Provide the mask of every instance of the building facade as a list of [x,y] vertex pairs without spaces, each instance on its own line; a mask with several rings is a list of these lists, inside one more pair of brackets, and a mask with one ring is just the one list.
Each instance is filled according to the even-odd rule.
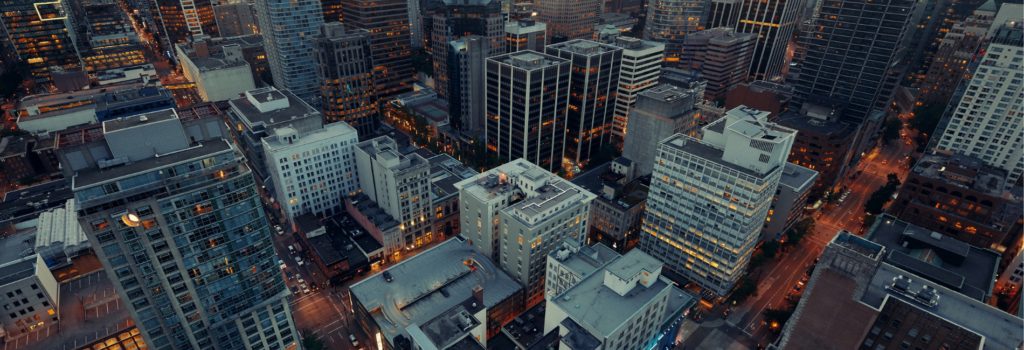
[[547,35],[549,39],[557,35],[565,37],[569,40],[594,39],[594,27],[598,14],[602,13],[603,0],[585,0],[579,1],[567,0],[535,1],[533,8],[538,13],[537,20],[547,25]]
[[918,105],[929,104],[947,104],[962,80],[968,68],[987,33],[996,14],[996,11],[987,11],[979,9],[965,21],[954,24],[941,40],[931,57],[931,64],[928,68],[920,86],[916,99]]
[[373,57],[375,85],[377,90],[377,95],[380,100],[386,101],[398,95],[413,91],[413,81],[410,24],[407,0],[342,0],[341,11],[347,29],[362,29],[371,33],[369,39]]
[[623,148],[623,157],[630,159],[635,165],[637,175],[645,175],[650,174],[654,171],[656,160],[656,154],[650,151],[657,148],[660,142],[676,134],[681,134],[692,137],[696,137],[702,117],[701,110],[697,107],[704,93],[704,83],[694,83],[686,89],[667,84],[660,84],[638,95],[636,104],[630,111],[631,117],[628,122],[628,129],[631,135],[626,138]]
[[259,34],[259,28],[256,20],[253,15],[254,10],[253,5],[246,3],[239,2],[235,3],[230,3],[214,5],[213,10],[215,14],[220,36],[223,37],[231,37],[247,35]]
[[547,25],[532,18],[524,18],[514,22],[505,23],[505,30],[507,53],[513,53],[526,50],[530,50],[538,52],[544,52],[543,48],[546,44],[546,39]]
[[804,218],[805,208],[810,192],[819,176],[818,172],[793,163],[786,163],[772,204],[769,208],[769,214],[763,227],[762,238],[766,240],[780,239],[799,221]]
[[[76,178],[73,187],[79,219],[99,259],[147,344],[154,348],[186,349],[195,348],[232,349],[267,347],[296,347],[298,336],[287,300],[288,293],[276,260],[270,233],[250,168],[242,163],[244,157],[234,145],[224,138],[228,133],[220,116],[179,115],[172,109],[105,122],[101,138],[68,143],[57,150],[67,176]],[[151,143],[152,147],[137,147],[142,142]],[[98,157],[101,149],[110,160]],[[256,329],[256,337],[244,335]]]
[[430,200],[430,164],[422,157],[415,153],[404,155],[400,153],[395,141],[385,136],[361,142],[356,145],[355,153],[360,189],[364,193],[389,215],[399,222],[404,240],[404,245],[408,248],[415,248],[431,242],[438,237],[432,229],[432,204]]
[[[508,159],[523,158],[550,171],[556,171],[561,167],[566,135],[566,112],[568,105],[570,61],[530,50],[487,58],[487,93],[485,139],[488,150]],[[527,77],[522,80],[515,77]]]
[[616,99],[623,60],[623,49],[617,46],[602,44],[588,40],[574,40],[544,47],[546,54],[562,58],[570,61],[570,74],[568,110],[566,116],[565,150],[562,159],[575,166],[582,166],[604,145],[610,143],[615,112]]
[[60,286],[48,268],[41,255],[33,254],[26,257],[0,264],[0,272],[3,276],[0,280],[0,295],[6,300],[0,301],[4,306],[5,312],[0,313],[0,323],[4,328],[6,339],[18,338],[58,323],[59,319],[57,312],[59,308],[59,290]]
[[[73,25],[73,18],[69,17],[70,9],[64,9],[64,2],[54,2],[42,3],[37,6],[33,0],[8,1],[0,6],[0,21],[5,27],[7,35],[19,59],[27,63],[30,79],[38,83],[50,82],[51,67],[55,66],[65,69],[81,69],[82,62],[78,50],[78,36]],[[5,67],[14,63],[4,62]]]
[[687,36],[680,65],[681,69],[686,70],[700,79],[707,80],[707,85],[704,98],[711,100],[725,99],[727,92],[735,88],[741,83],[747,80],[752,63],[758,38],[755,34],[738,32],[732,29],[719,27],[696,32]]
[[647,5],[646,23],[644,30],[643,39],[665,44],[664,60],[668,66],[675,67],[685,64],[682,60],[686,38],[689,34],[706,29],[709,7],[703,2],[693,2],[681,0],[652,0]]
[[617,46],[623,49],[622,64],[620,71],[619,85],[617,89],[616,100],[612,130],[612,137],[613,143],[622,145],[625,138],[629,111],[636,103],[638,94],[658,84],[665,48],[664,44],[657,43],[619,35],[621,32],[613,28],[607,28],[599,34],[599,42]]
[[437,84],[438,88],[447,87],[446,97],[452,123],[458,130],[482,132],[484,128],[486,96],[485,83],[486,58],[492,56],[489,44],[489,38],[476,35],[467,35],[458,40],[448,41],[445,70],[449,77],[447,82]]
[[346,31],[342,23],[326,23],[320,26],[319,33],[312,38],[313,52],[319,88],[321,105],[324,109],[325,123],[342,122],[348,123],[361,134],[368,135],[377,129],[379,122],[379,103],[373,75],[374,67],[368,32],[360,29]]
[[287,90],[308,101],[314,101],[318,91],[318,86],[311,38],[318,33],[319,27],[324,20],[319,0],[288,1],[274,0],[261,0],[256,2],[256,11],[264,42],[274,86],[281,90]]
[[232,125],[231,132],[258,180],[262,182],[270,180],[271,173],[268,167],[269,161],[265,155],[261,140],[265,137],[273,136],[276,129],[287,127],[292,129],[299,133],[306,133],[321,129],[323,124],[321,114],[316,110],[289,91],[280,91],[271,87],[245,91],[242,96],[228,101],[230,108],[227,114],[227,119]]
[[[198,91],[203,100],[208,102],[223,101],[236,97],[240,94],[255,88],[251,67],[244,59],[241,45],[235,44],[228,44],[217,47],[220,52],[211,53],[206,42],[182,44],[175,45],[175,49],[184,74],[190,82],[195,83]],[[188,55],[191,51],[194,55]]]
[[[462,102],[462,96],[450,95],[454,92],[459,92],[460,88],[449,86],[460,83],[460,78],[452,69],[452,59],[458,61],[459,57],[449,57],[453,50],[451,41],[456,41],[470,35],[479,35],[485,50],[484,53],[469,54],[473,57],[460,57],[465,60],[479,60],[481,65],[484,58],[505,53],[504,29],[505,25],[502,15],[500,0],[479,0],[469,1],[441,0],[438,4],[433,20],[432,39],[432,61],[435,77],[435,83],[439,98],[454,107],[458,102]],[[466,62],[471,64],[477,62]]]
[[546,258],[547,268],[547,276],[545,280],[545,298],[549,300],[557,297],[583,279],[621,255],[602,244],[587,245],[581,243],[577,240],[568,238],[563,241],[561,246],[549,252]]
[[754,80],[782,81],[783,76],[783,69],[786,63],[787,50],[793,37],[792,33],[797,24],[798,15],[803,9],[805,2],[797,0],[784,0],[774,1],[770,3],[752,0],[744,0],[738,11],[739,17],[735,25],[736,32],[753,34],[756,44],[747,70],[749,79]]
[[766,121],[767,112],[739,107],[729,111],[725,117],[703,128],[703,136],[701,140],[678,134],[661,142],[654,171],[643,231],[648,234],[641,234],[640,249],[665,262],[666,266],[698,284],[706,291],[719,295],[726,295],[744,272],[767,217],[796,132]]
[[[798,131],[788,160],[792,163],[817,171],[820,176],[809,193],[808,201],[815,203],[830,191],[836,191],[836,187],[840,181],[845,170],[844,166],[853,146],[856,130],[847,124],[838,122],[836,118],[830,118],[822,113],[815,113],[815,109],[805,109],[803,113],[799,111],[789,110],[780,114],[775,122]],[[811,106],[805,102],[804,106]]]
[[162,39],[165,46],[169,46],[180,43],[187,42],[190,36],[204,34],[213,37],[219,36],[216,19],[213,9],[213,2],[209,0],[190,1],[186,0],[155,0],[158,10],[162,32]]

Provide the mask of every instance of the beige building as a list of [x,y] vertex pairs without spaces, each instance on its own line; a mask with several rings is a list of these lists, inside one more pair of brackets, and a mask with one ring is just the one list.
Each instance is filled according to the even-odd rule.
[[7,339],[16,338],[33,332],[58,322],[57,309],[59,285],[39,254],[34,254],[30,256],[0,264],[0,304],[3,304],[4,312],[0,313],[0,320]]
[[552,36],[558,35],[565,36],[570,40],[594,38],[594,27],[597,20],[596,16],[601,12],[603,0],[547,0],[534,2],[534,8],[538,15],[538,21],[547,24],[547,38],[548,42],[552,41]]
[[389,215],[399,222],[399,226],[403,234],[402,241],[405,247],[411,249],[432,241],[435,237],[431,229],[432,225],[430,191],[430,163],[416,153],[401,155],[395,141],[388,137],[382,136],[356,144],[355,153],[360,189],[364,193]]

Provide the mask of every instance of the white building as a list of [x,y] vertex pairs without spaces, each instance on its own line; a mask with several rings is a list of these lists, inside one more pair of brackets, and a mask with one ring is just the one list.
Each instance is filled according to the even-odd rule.
[[696,303],[696,298],[674,286],[672,282],[661,276],[663,263],[639,250],[633,250],[623,256],[617,256],[610,262],[555,298],[551,298],[547,305],[544,323],[544,334],[556,329],[561,337],[558,350],[585,349],[617,350],[622,349],[647,349],[654,346],[655,337],[668,325],[682,317],[687,309]]
[[958,103],[950,121],[939,141],[938,149],[981,158],[987,165],[1004,170],[1008,173],[1003,190],[1010,190],[1024,171],[1024,144],[1021,140],[1024,135],[1024,124],[1022,112],[1022,96],[1020,92],[1024,75],[1021,70],[1024,51],[1021,37],[1022,23],[1010,24],[994,23],[991,33],[995,33],[988,45],[985,54],[970,80],[966,92]]
[[795,137],[795,131],[767,121],[768,112],[741,106],[729,111],[726,116],[703,128],[703,140],[677,134],[662,141],[659,146],[642,231],[639,248],[666,263],[669,268],[714,293],[724,295],[732,288],[744,271],[769,211]]
[[557,297],[583,279],[597,271],[614,259],[620,257],[618,253],[601,243],[590,246],[581,243],[576,239],[566,238],[560,247],[547,254],[547,269],[545,281],[545,297],[550,303],[550,299]]
[[212,55],[206,50],[197,50],[197,57],[190,57],[186,52],[187,44],[181,43],[174,46],[185,77],[191,82],[195,83],[198,91],[203,100],[208,102],[228,100],[256,87],[249,64],[243,58],[241,46],[236,44],[222,46],[222,54]]
[[470,242],[497,263],[507,273],[524,286],[527,308],[544,299],[545,256],[552,250],[560,246],[565,238],[585,239],[587,232],[587,220],[590,202],[597,196],[523,159],[518,159],[474,177],[456,183],[462,203],[462,234],[469,238]]
[[[383,136],[357,143],[355,151],[355,157],[359,175],[358,178],[360,190],[372,200],[389,215],[399,222],[403,237],[402,241],[406,248],[414,248],[425,244],[435,239],[441,239],[440,234],[435,234],[432,230],[432,203],[430,197],[430,163],[418,154],[413,153],[406,155],[401,154],[395,141],[388,137]],[[385,241],[385,251],[391,252]]]
[[[261,139],[267,169],[275,184],[276,197],[289,220],[306,213],[312,213],[318,216],[328,216],[345,211],[344,199],[349,195],[353,195],[359,191],[353,148],[358,141],[358,135],[355,129],[346,123],[334,123],[325,125],[321,129],[303,133],[289,126],[274,129],[273,134]],[[269,102],[278,102],[287,107],[288,98]]]
[[620,70],[612,130],[613,139],[617,142],[623,142],[626,132],[629,109],[636,104],[638,94],[657,85],[660,74],[665,48],[664,44],[627,37],[620,36],[621,32],[613,25],[608,24],[599,34],[599,41],[623,48],[622,63]]
[[[0,264],[0,297],[5,298],[0,304],[4,304],[5,311],[0,313],[0,322],[8,339],[37,331],[59,322],[56,312],[59,308],[59,302],[58,295],[60,287],[40,255],[34,254],[30,256]],[[25,318],[32,322],[24,322]]]

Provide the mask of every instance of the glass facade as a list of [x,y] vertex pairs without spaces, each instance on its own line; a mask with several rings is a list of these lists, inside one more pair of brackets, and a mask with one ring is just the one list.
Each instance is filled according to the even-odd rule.
[[[319,34],[312,39],[321,101],[323,105],[325,122],[329,123],[342,121],[347,123],[357,130],[360,135],[370,135],[377,127],[379,118],[378,111],[378,102],[374,82],[372,56],[368,39],[369,33],[363,30],[351,30],[346,33],[337,23],[322,26]],[[331,30],[331,27],[339,27],[338,30]]]
[[375,83],[378,97],[386,101],[398,95],[413,91],[413,75],[411,44],[411,30],[408,9],[408,2],[404,0],[342,0],[342,10],[346,25],[349,29],[364,29],[371,33],[369,38],[373,57]]
[[281,90],[288,90],[304,100],[312,101],[318,91],[316,72],[310,39],[318,33],[318,27],[325,21],[319,0],[262,0],[256,2],[256,10],[275,87]]
[[680,61],[687,34],[705,29],[706,19],[710,8],[700,1],[668,0],[652,0],[648,5],[646,21],[643,38],[647,40],[662,43],[666,45],[664,60],[671,66],[678,66],[685,63]]
[[20,59],[27,63],[31,78],[38,83],[44,83],[50,80],[51,67],[55,66],[67,69],[73,69],[81,66],[81,61],[78,53],[74,36],[70,35],[67,28],[73,27],[69,12],[60,1],[38,3],[26,0],[0,1],[0,18]]
[[206,34],[214,37],[218,36],[216,20],[210,0],[155,0],[157,5],[166,41],[171,44],[184,43],[191,35]]

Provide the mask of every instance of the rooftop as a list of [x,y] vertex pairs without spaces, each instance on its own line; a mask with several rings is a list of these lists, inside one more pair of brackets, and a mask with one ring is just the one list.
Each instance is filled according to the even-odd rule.
[[565,318],[560,324],[567,329],[567,333],[562,336],[561,342],[565,344],[570,350],[594,350],[600,347],[603,342],[592,335],[583,327],[576,322],[571,318]]
[[510,322],[502,326],[505,332],[512,335],[516,342],[526,347],[530,347],[533,344],[538,342],[544,336],[543,332],[544,328],[546,305],[546,302],[540,302],[524,312]]
[[440,349],[449,349],[449,344],[456,344],[464,338],[468,331],[480,325],[481,321],[476,319],[473,315],[484,309],[483,305],[477,302],[473,297],[469,297],[459,304],[423,324],[418,326],[420,331],[435,345]]
[[17,119],[21,122],[61,115],[91,109],[102,111],[113,109],[126,105],[131,105],[156,100],[173,98],[171,91],[156,84],[160,81],[155,80],[151,82],[131,82],[97,88],[61,93],[28,96],[21,99],[18,104]]
[[[277,137],[264,137],[259,141],[263,143],[270,149],[275,152],[281,149],[286,149],[290,147],[298,147],[312,143],[348,134],[356,134],[357,132],[354,127],[347,123],[332,123],[321,126],[322,128],[299,135],[299,138],[293,142],[282,143]],[[275,130],[285,129],[284,127]],[[358,136],[352,136],[354,139]]]
[[422,165],[427,164],[426,159],[418,154],[401,154],[398,143],[394,140],[386,136],[381,136],[376,138],[366,140],[355,145],[355,147],[371,157],[370,158],[378,162],[383,166],[397,173]]
[[392,216],[388,214],[375,202],[364,193],[360,193],[351,199],[355,207],[362,215],[367,217],[376,227],[383,231],[395,226],[400,225]]
[[[229,100],[230,105],[249,126],[250,130],[253,126],[261,124],[266,128],[274,124],[285,123],[299,118],[314,117],[319,118],[319,112],[291,92],[286,90],[282,91],[269,88],[246,91],[246,96]],[[254,104],[253,100],[260,104]]]
[[24,135],[22,136],[10,136],[0,139],[0,159],[4,159],[15,156],[23,156],[27,150],[28,142],[34,138],[28,135]]
[[[696,139],[682,134],[676,134],[660,142],[667,146],[690,154],[704,159],[740,173],[755,177],[761,177],[761,175],[754,171],[731,163],[723,160],[724,150],[719,149],[703,143]],[[724,128],[724,123],[717,123],[711,125],[723,125]]]
[[941,181],[951,185],[976,191],[991,196],[998,197],[1002,195],[1002,188],[1006,178],[1006,173],[1001,170],[987,166],[981,159],[961,154],[946,154],[933,151],[934,152],[924,154],[914,167],[913,173],[929,179]]
[[885,247],[887,253],[886,262],[946,287],[957,291],[971,298],[984,302],[988,300],[993,288],[996,275],[996,269],[1001,259],[999,254],[991,250],[974,247],[966,243],[899,220],[888,214],[879,216],[874,226],[865,234],[865,238]]
[[620,47],[612,45],[604,44],[589,40],[579,39],[545,46],[545,52],[551,52],[551,50],[566,51],[573,53],[573,55],[592,56],[601,55],[610,52],[622,50]]
[[480,173],[465,166],[464,164],[447,154],[441,154],[427,159],[431,166],[430,172],[432,185],[431,190],[431,201],[435,202],[441,199],[446,199],[450,196],[458,196],[458,190],[455,186],[456,183],[479,174]]
[[232,149],[232,144],[223,139],[202,142],[197,146],[169,154],[140,160],[123,165],[102,170],[96,167],[80,169],[72,180],[72,189],[77,190],[89,186],[115,180],[125,176],[151,171],[189,160],[203,158]]
[[1014,349],[1024,342],[1024,332],[1021,332],[1021,326],[1024,322],[1020,317],[1009,314],[996,308],[937,284],[913,278],[907,289],[914,291],[920,290],[925,285],[936,290],[939,299],[936,305],[930,307],[920,304],[916,299],[893,291],[890,287],[897,276],[913,276],[912,272],[906,271],[884,262],[873,277],[860,301],[878,309],[882,308],[887,299],[897,299],[907,304],[918,306],[922,310],[947,320],[984,337],[984,349]]
[[878,311],[854,299],[857,282],[853,279],[832,269],[820,268],[814,273],[817,275],[805,291],[804,296],[800,302],[803,310],[799,317],[791,319],[790,323],[785,326],[790,331],[784,349],[814,349],[829,350],[854,349],[861,345],[865,332],[865,327],[873,322],[878,315]]
[[[399,335],[409,336],[406,327],[411,324],[423,324],[462,303],[473,296],[473,287],[482,286],[483,307],[492,307],[522,291],[522,286],[513,280],[473,247],[467,244],[464,238],[457,236],[392,266],[386,270],[391,275],[391,282],[385,280],[382,273],[368,277],[350,287],[354,302],[358,302],[370,313],[380,327],[384,336],[391,342]],[[449,295],[445,297],[440,291],[443,287]]]
[[573,204],[585,199],[587,195],[595,196],[593,194],[583,191],[578,187],[565,180],[559,179],[557,180],[549,180],[548,184],[541,187],[537,193],[503,210],[527,224],[535,224],[547,217],[551,210],[567,204]]
[[614,251],[603,244],[596,244],[592,246],[582,245],[574,239],[570,238],[564,239],[563,246],[548,253],[548,256],[558,261],[564,266],[580,277],[585,277],[590,275],[597,271],[614,259],[621,255]]
[[[30,217],[50,208],[63,206],[68,199],[73,198],[73,193],[68,186],[68,182],[64,179],[63,179],[5,193],[3,202],[0,202],[0,222],[6,221],[15,218]],[[8,246],[2,246],[0,251],[9,252]],[[0,254],[1,258],[8,254]],[[9,239],[7,244],[11,243]]]
[[503,64],[526,70],[534,70],[562,64],[569,65],[569,60],[564,59],[531,50],[526,50],[513,53],[491,57],[487,60],[492,60]]
[[848,135],[853,135],[853,130],[847,124],[825,120],[811,116],[804,115],[800,115],[796,112],[792,110],[786,110],[778,115],[774,121],[785,126],[801,130],[805,130],[824,135],[838,134],[836,136],[843,138]]
[[441,122],[447,119],[449,115],[449,108],[434,102],[428,102],[413,107],[413,109],[416,113],[425,117],[429,120],[436,122]]
[[811,187],[819,176],[818,172],[808,168],[795,164],[787,162],[784,168],[783,173],[780,178],[780,184],[788,187],[792,189],[796,192],[802,192]]
[[23,258],[8,262],[0,266],[0,286],[6,285],[29,277],[35,275],[37,267],[36,266],[38,256],[34,254]]
[[108,120],[102,123],[104,134],[132,128],[145,124],[150,124],[179,118],[173,109],[168,108],[163,110],[158,111],[145,114],[126,117]]
[[547,25],[542,22],[538,22],[532,19],[521,19],[516,22],[505,22],[505,31],[508,33],[517,34],[521,34],[535,32],[539,32],[546,31]]

